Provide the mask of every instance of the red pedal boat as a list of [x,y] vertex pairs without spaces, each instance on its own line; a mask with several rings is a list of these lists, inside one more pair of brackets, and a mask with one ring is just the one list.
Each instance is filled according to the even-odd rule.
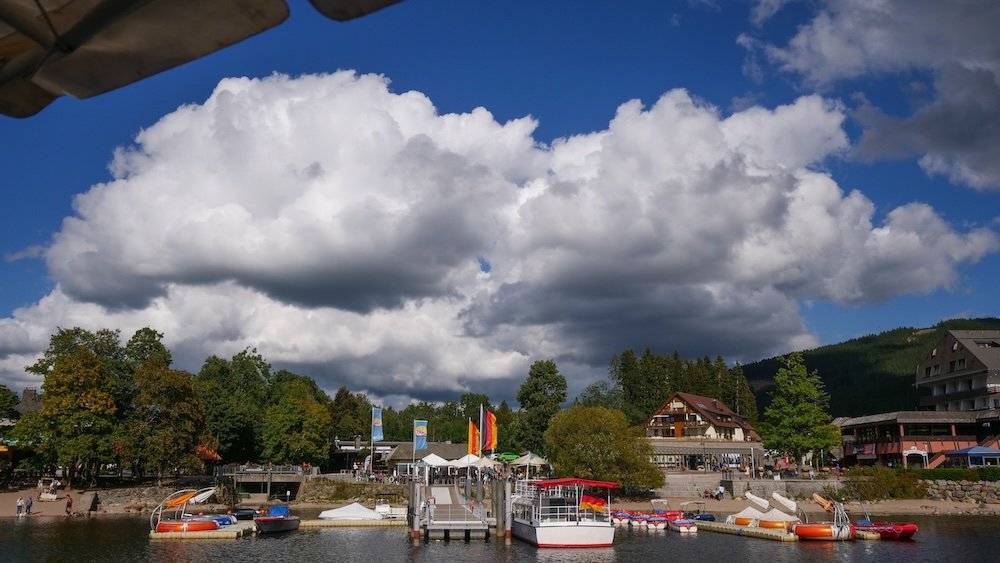
[[874,532],[879,533],[881,539],[886,540],[906,540],[911,539],[918,529],[917,524],[906,522],[875,522],[866,519],[855,521],[855,528],[859,531]]

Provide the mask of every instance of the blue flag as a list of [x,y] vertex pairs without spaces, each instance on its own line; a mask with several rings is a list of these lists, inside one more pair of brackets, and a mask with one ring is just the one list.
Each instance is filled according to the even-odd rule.
[[372,407],[371,437],[373,442],[378,441],[384,440],[381,411],[381,408]]
[[414,451],[425,449],[427,449],[427,432],[428,424],[426,420],[414,420]]

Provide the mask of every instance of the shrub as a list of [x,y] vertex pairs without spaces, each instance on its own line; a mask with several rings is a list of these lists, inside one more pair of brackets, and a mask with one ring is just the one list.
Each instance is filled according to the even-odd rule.
[[916,472],[907,470],[895,470],[880,465],[871,467],[854,467],[848,474],[843,485],[842,497],[855,498],[866,501],[889,499],[916,499],[923,498],[926,494],[926,486]]
[[936,468],[934,469],[917,469],[912,471],[921,479],[932,480],[959,481],[976,481],[980,480],[980,474],[978,470],[967,468]]
[[1000,481],[1000,467],[994,466],[990,466],[988,467],[983,467],[978,469],[979,476],[979,480],[986,481]]

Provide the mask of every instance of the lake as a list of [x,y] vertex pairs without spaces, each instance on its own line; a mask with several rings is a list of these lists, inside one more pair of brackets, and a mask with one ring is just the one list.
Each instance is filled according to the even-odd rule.
[[334,528],[302,530],[278,536],[246,538],[241,540],[155,541],[148,540],[148,519],[132,516],[102,516],[90,518],[6,519],[0,529],[0,561],[75,561],[227,562],[335,561],[353,563],[390,561],[491,563],[533,561],[557,563],[671,561],[696,562],[811,562],[834,561],[923,562],[995,560],[1000,526],[1000,518],[960,516],[897,518],[918,523],[920,528],[914,541],[902,542],[875,541],[786,543],[705,532],[689,537],[667,531],[644,531],[619,528],[613,548],[597,550],[540,550],[514,539],[509,547],[501,540],[488,542],[437,541],[413,546],[403,528]]

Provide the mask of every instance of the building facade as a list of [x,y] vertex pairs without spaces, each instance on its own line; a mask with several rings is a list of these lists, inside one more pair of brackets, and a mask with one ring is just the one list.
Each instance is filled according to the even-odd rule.
[[920,409],[940,411],[971,411],[1000,408],[1000,330],[953,330],[946,334],[917,366],[915,386],[919,389],[926,389],[929,395],[920,399]]
[[644,426],[646,436],[652,446],[654,464],[663,470],[702,470],[739,469],[758,466],[764,454],[759,437],[748,421],[717,399],[677,391],[649,418]]
[[843,447],[842,463],[847,466],[879,464],[889,466],[916,467],[936,467],[945,461],[947,452],[979,445],[989,446],[996,443],[996,435],[1000,426],[997,410],[974,411],[901,411],[854,417],[840,417],[832,422],[840,428]]

